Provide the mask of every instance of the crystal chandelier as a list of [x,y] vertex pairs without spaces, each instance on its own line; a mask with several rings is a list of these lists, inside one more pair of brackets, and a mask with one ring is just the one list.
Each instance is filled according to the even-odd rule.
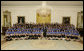
[[42,7],[41,8],[37,10],[37,13],[40,15],[38,16],[44,17],[48,17],[46,16],[50,15],[51,11],[50,9],[46,7],[46,1],[43,1],[42,3]]

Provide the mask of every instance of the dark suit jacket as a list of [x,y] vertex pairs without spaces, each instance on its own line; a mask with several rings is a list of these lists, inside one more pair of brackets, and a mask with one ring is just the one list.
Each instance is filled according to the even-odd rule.
[[47,30],[46,28],[43,28],[43,35],[45,38]]

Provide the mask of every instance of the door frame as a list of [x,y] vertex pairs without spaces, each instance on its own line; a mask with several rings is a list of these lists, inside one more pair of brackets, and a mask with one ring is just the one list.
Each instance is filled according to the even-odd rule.
[[18,17],[24,17],[24,24],[25,22],[25,16],[17,16],[17,24],[18,22]]
[[79,18],[78,20],[79,16],[79,15],[83,14],[83,11],[79,12],[77,12],[77,23],[76,28],[78,28],[78,24]]
[[63,23],[63,18],[65,17],[69,17],[70,19],[70,25],[71,23],[71,16],[62,16],[62,25]]
[[[10,26],[12,26],[12,24],[11,13],[10,11],[6,10],[7,11],[3,11],[3,22],[2,26],[4,27],[5,25],[4,21],[5,23],[4,18],[5,20],[4,15],[6,15],[8,16],[9,14],[10,20]],[[8,22],[8,18],[7,16],[7,20]]]

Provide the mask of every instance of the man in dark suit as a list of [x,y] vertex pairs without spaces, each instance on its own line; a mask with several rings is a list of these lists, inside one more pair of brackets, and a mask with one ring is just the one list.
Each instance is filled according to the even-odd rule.
[[47,30],[45,26],[43,29],[43,36],[46,37],[46,34]]

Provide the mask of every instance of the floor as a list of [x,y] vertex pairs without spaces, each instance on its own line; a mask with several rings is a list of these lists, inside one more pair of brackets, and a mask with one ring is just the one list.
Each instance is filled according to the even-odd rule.
[[83,42],[83,37],[81,37],[80,38]]
[[42,39],[44,40],[17,40],[9,41],[1,45],[1,50],[83,50],[83,44],[79,42],[69,41],[69,42],[62,40],[48,40]]
[[4,35],[1,34],[1,41],[4,40]]

